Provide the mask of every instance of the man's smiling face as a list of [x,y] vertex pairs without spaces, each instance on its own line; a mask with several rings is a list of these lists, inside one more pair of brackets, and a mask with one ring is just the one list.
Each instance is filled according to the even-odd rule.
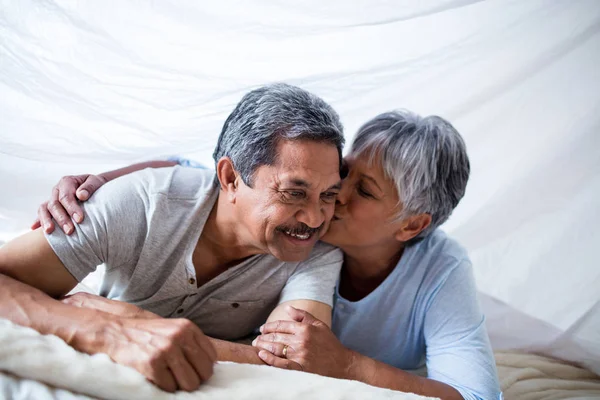
[[339,157],[337,148],[332,145],[308,140],[294,141],[281,139],[277,146],[277,158],[275,164],[261,166],[255,171],[251,188],[241,181],[236,196],[236,212],[245,226],[244,230],[252,236],[252,242],[263,252],[269,253],[283,261],[301,261],[308,257],[316,242],[327,230],[334,211],[336,196],[340,188]]

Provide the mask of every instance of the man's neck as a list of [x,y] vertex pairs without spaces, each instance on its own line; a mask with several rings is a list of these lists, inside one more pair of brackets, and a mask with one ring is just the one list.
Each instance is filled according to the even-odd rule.
[[199,286],[253,255],[263,253],[257,247],[249,245],[244,239],[244,232],[239,223],[235,220],[233,212],[230,208],[230,204],[226,202],[222,195],[218,197],[205,224],[201,235],[194,251],[193,260],[196,271]]

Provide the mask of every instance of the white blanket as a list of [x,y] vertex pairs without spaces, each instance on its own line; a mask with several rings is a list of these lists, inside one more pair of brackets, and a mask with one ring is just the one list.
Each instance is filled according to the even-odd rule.
[[140,400],[155,399],[193,399],[197,400],[240,399],[280,399],[284,400],[317,398],[322,399],[373,399],[424,400],[429,398],[373,387],[359,382],[334,379],[311,374],[268,367],[231,363],[217,363],[213,377],[196,392],[169,394],[158,389],[133,369],[113,363],[106,355],[88,355],[75,351],[59,338],[51,335],[42,336],[36,331],[15,325],[4,319],[0,319],[0,372],[0,399],[54,399],[58,400],[85,399],[89,396],[106,399]]
[[600,377],[591,372],[573,365],[553,359],[532,354],[501,352],[497,352],[495,356],[502,389],[506,400],[534,400],[573,399],[600,399]]

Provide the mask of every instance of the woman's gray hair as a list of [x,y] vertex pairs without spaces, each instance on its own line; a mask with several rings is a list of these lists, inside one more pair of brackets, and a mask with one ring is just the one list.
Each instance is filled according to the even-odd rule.
[[429,116],[424,118],[406,109],[381,114],[369,121],[360,128],[352,145],[352,152],[358,154],[368,154],[371,164],[378,156],[386,176],[394,182],[398,193],[402,209],[396,219],[401,219],[411,215],[426,213],[431,215],[432,219],[430,226],[418,235],[416,239],[425,237],[448,219],[454,209],[464,195],[470,171],[470,166],[465,144],[460,134],[449,122],[438,116]]
[[263,165],[273,165],[277,159],[277,147],[279,140],[307,140],[321,142],[333,145],[338,149],[338,155],[341,163],[342,149],[344,143],[343,128],[338,115],[333,108],[320,98],[300,88],[282,83],[278,83],[261,87],[246,94],[226,120],[216,146],[213,156],[215,163],[225,156],[231,159],[235,169],[239,172],[245,184],[253,186],[253,175],[257,168]]

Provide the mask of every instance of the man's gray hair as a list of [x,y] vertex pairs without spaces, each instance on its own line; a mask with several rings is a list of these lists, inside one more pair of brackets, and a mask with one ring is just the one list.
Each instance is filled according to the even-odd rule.
[[460,134],[449,122],[438,116],[429,116],[424,118],[405,109],[381,114],[369,121],[360,128],[352,145],[352,153],[369,155],[371,163],[379,156],[385,175],[395,183],[402,209],[396,220],[423,213],[431,214],[432,219],[431,225],[415,238],[423,238],[447,220],[464,195],[470,171],[470,166],[465,144]]
[[225,156],[231,159],[235,169],[239,172],[245,184],[252,186],[254,173],[261,165],[273,165],[277,159],[277,146],[280,140],[308,140],[329,144],[337,147],[340,163],[344,143],[343,128],[338,115],[333,108],[320,98],[300,88],[282,83],[278,83],[261,87],[246,94],[226,120],[216,146],[213,156],[215,163]]

